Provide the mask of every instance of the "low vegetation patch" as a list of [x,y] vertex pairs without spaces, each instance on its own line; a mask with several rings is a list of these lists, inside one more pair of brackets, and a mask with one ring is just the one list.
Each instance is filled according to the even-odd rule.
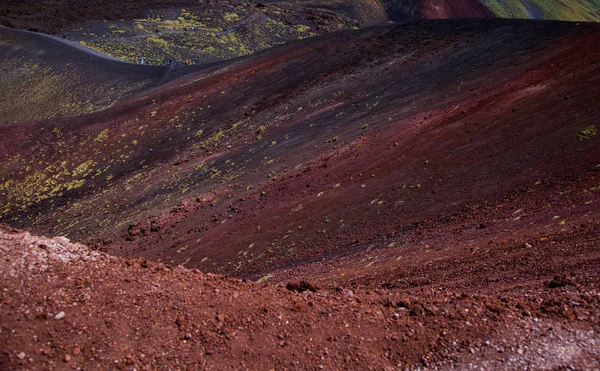
[[597,135],[597,129],[595,125],[591,125],[582,130],[576,137],[579,141],[583,141]]

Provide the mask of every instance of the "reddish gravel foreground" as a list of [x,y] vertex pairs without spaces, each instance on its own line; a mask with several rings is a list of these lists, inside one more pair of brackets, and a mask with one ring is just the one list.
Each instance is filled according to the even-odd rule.
[[292,292],[282,286],[248,282],[142,260],[126,260],[91,250],[61,237],[48,240],[3,225],[0,229],[0,281],[2,285],[0,300],[0,369],[243,369],[452,369],[590,369],[599,367],[600,333],[599,319],[600,295],[568,277],[555,278],[546,290],[535,295],[489,296],[447,291],[442,289],[353,291],[344,289]]

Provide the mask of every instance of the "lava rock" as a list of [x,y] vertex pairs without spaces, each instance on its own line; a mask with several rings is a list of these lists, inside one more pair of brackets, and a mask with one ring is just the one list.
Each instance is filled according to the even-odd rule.
[[555,276],[552,280],[546,283],[547,288],[557,288],[564,287],[568,285],[573,285],[574,283],[564,275],[558,275],[560,276]]
[[317,287],[306,281],[300,281],[296,282],[291,282],[287,283],[286,288],[287,289],[291,291],[301,292],[308,291],[315,292],[319,289]]

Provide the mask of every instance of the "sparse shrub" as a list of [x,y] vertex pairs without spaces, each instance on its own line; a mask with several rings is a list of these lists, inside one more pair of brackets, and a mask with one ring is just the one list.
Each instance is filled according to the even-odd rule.
[[223,19],[227,22],[234,22],[239,20],[240,18],[240,16],[236,13],[232,12],[228,12],[223,15]]
[[268,274],[270,275],[267,275],[261,278],[256,282],[260,283],[265,282],[270,279],[274,277],[275,276]]
[[576,137],[579,141],[583,141],[597,135],[597,129],[595,125],[592,125],[587,127],[579,133]]
[[95,139],[94,141],[97,142],[105,142],[108,138],[108,129],[104,129]]
[[310,30],[310,27],[306,25],[302,24],[299,24],[295,26],[296,31],[300,33],[304,33]]

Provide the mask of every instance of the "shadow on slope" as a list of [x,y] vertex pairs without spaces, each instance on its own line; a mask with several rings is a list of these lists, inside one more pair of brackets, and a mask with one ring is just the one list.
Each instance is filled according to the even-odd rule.
[[186,68],[175,68],[152,66],[142,66],[118,61],[75,44],[46,35],[0,27],[0,124],[7,124],[16,122],[45,119],[60,116],[76,116],[101,110],[178,76],[190,70]]

